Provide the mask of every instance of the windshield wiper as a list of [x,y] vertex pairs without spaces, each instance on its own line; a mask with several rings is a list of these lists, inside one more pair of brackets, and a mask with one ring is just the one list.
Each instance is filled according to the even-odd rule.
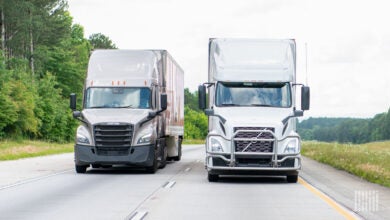
[[266,107],[270,107],[273,105],[265,104],[251,104],[251,106],[257,106]]
[[108,106],[91,106],[93,107],[88,107],[91,108],[108,108]]
[[127,105],[129,106],[120,106],[116,108],[135,108],[131,105]]
[[238,104],[230,103],[223,103],[219,105],[223,106],[240,106]]

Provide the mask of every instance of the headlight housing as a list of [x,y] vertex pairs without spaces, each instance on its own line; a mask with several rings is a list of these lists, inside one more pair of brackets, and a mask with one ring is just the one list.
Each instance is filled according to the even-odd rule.
[[300,153],[300,143],[298,138],[288,138],[290,139],[286,139],[285,144],[286,142],[283,153],[288,154],[296,154]]
[[154,130],[152,124],[153,123],[147,123],[149,124],[144,124],[139,130],[139,132],[137,132],[136,139],[134,140],[137,140],[136,145],[145,145],[153,143],[154,134]]
[[224,152],[224,145],[227,146],[227,141],[220,137],[216,136],[212,136],[208,138],[208,151],[211,152],[219,153]]
[[150,144],[152,135],[152,133],[148,133],[150,134],[146,134],[142,136],[138,139],[137,144]]
[[91,145],[91,138],[90,134],[88,130],[85,126],[79,126],[77,130],[76,137],[76,144],[85,145]]

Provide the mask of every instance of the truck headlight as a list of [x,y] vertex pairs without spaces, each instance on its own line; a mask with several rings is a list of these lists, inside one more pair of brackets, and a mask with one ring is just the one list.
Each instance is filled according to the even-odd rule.
[[152,135],[151,133],[149,134],[147,134],[142,136],[138,139],[137,144],[150,144]]
[[214,137],[210,137],[209,140],[209,150],[212,152],[223,152],[223,147],[220,140],[217,139],[219,138]]
[[284,153],[291,154],[296,154],[300,152],[300,144],[298,139],[296,138],[292,139],[288,139],[287,141],[287,144],[285,146]]
[[83,126],[79,126],[77,130],[76,137],[76,142],[77,144],[86,145],[90,145],[91,143],[90,139],[91,140],[89,132],[87,128]]

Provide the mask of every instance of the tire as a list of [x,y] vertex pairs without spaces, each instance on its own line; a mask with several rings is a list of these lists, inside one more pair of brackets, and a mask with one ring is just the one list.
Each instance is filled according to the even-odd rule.
[[208,181],[211,182],[218,182],[219,178],[219,175],[215,174],[212,174],[208,173]]
[[75,165],[76,174],[77,173],[85,173],[87,169],[88,166],[82,165]]
[[290,183],[297,183],[298,179],[298,175],[288,175],[287,178],[287,182]]
[[163,152],[162,154],[160,163],[159,168],[161,169],[165,168],[165,167],[167,163],[167,156],[168,152],[166,147],[164,144],[163,148]]
[[156,151],[154,153],[153,164],[151,166],[147,167],[146,168],[146,172],[150,174],[152,174],[156,173],[156,172],[158,169],[158,162],[157,158]]

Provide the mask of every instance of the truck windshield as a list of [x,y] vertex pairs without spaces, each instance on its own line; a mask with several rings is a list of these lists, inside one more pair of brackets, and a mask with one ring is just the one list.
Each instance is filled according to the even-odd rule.
[[86,89],[85,104],[85,108],[133,108],[146,109],[150,108],[151,104],[151,90],[148,88],[134,88],[112,87],[108,87],[104,88],[100,87],[94,87]]
[[290,83],[272,83],[238,82],[231,82],[227,83],[223,82],[217,84],[216,93],[216,106],[220,107],[227,106],[254,106],[277,107],[291,107],[291,100]]

